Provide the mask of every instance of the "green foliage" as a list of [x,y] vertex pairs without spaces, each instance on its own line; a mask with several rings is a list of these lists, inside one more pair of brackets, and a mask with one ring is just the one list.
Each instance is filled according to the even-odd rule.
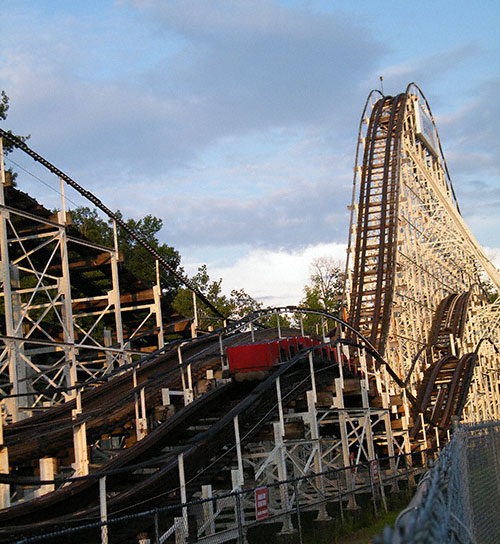
[[[239,319],[252,312],[261,308],[261,304],[254,299],[247,293],[243,289],[231,291],[230,296],[227,296],[222,293],[222,278],[217,281],[211,279],[208,273],[206,265],[203,265],[198,268],[198,272],[190,279],[191,284],[197,288],[215,307],[219,311],[229,319]],[[174,308],[182,315],[186,317],[190,317],[194,316],[193,296],[191,291],[186,288],[179,288],[177,294],[172,302]],[[222,321],[214,315],[215,314],[199,300],[197,300],[198,319],[201,320],[200,328],[207,328],[211,326],[215,328],[223,325]]]
[[[9,109],[9,98],[3,89],[0,93],[0,119],[5,121],[7,118],[7,113]],[[13,150],[14,146],[9,140],[3,139],[3,147],[5,155],[9,153]],[[10,178],[13,185],[15,185],[14,181],[17,176],[17,174],[10,168],[5,171]],[[22,136],[16,135],[17,138],[24,142],[31,137],[30,135],[26,136]],[[10,134],[12,134],[11,130],[6,131]]]
[[240,319],[251,313],[260,309],[262,309],[262,304],[258,302],[252,297],[242,289],[237,290],[232,290],[230,296],[230,302],[232,310],[231,318],[236,319]]
[[[132,272],[148,286],[154,285],[156,281],[156,275],[155,260],[145,248],[135,240],[122,228],[118,227],[118,238],[119,250],[123,253],[126,268]],[[140,220],[129,219],[124,221],[122,214],[118,211],[116,215],[122,220],[164,258],[173,269],[179,269],[181,255],[172,247],[159,242],[157,235],[163,225],[162,220],[149,214]],[[80,207],[72,211],[73,221],[76,227],[92,242],[108,246],[113,246],[113,232],[112,221],[101,218],[95,209],[87,207]],[[160,282],[163,294],[169,302],[174,298],[178,287],[178,280],[160,267]]]
[[[344,282],[344,273],[340,263],[329,257],[320,257],[313,260],[311,267],[310,283],[304,287],[304,296],[299,305],[306,308],[324,310],[330,313],[335,314],[339,312],[340,308]],[[318,317],[312,315],[304,317],[304,326],[306,330],[314,332]]]
[[7,112],[9,108],[9,99],[5,92],[5,91],[2,90],[0,94],[0,119],[5,120],[6,120],[7,116]]
[[483,278],[480,284],[486,298],[489,303],[493,303],[498,298],[499,294],[498,290],[492,281],[487,277]]
[[110,246],[113,244],[113,230],[109,221],[106,221],[99,216],[96,209],[92,209],[85,206],[81,206],[71,211],[71,213],[74,225],[79,229],[82,234],[92,242],[103,245]]
[[[276,328],[278,325],[278,317],[275,313],[265,318],[259,319],[259,323],[265,326],[272,328]],[[293,320],[286,315],[280,313],[279,318],[279,323],[281,328],[295,328],[297,325],[294,320]]]

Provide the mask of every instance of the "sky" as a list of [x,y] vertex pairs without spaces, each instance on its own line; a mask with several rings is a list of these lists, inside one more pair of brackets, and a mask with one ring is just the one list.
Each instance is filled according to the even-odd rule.
[[[345,260],[354,161],[360,115],[370,89],[383,87],[385,94],[399,94],[413,81],[419,85],[430,103],[464,220],[496,265],[500,266],[499,216],[500,204],[500,132],[497,128],[500,111],[500,3],[496,0],[423,0],[417,3],[376,0],[96,0],[3,0],[0,40],[0,86],[10,97],[8,119],[0,125],[18,134],[30,134],[29,146],[113,208],[121,210],[126,217],[140,218],[150,213],[164,220],[159,239],[180,251],[185,272],[192,274],[204,263],[213,279],[222,278],[225,291],[242,288],[266,305],[299,303],[314,257],[325,256]],[[7,164],[20,172],[19,186],[49,207],[58,206],[58,181],[21,153],[12,153]],[[86,205],[80,196],[67,193],[73,205]]]

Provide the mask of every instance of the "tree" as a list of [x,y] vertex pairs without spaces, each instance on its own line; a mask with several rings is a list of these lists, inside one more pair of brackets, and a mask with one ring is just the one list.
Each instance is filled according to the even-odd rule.
[[[154,257],[125,231],[118,225],[118,241],[119,249],[123,254],[126,268],[151,287],[156,283],[156,270]],[[111,219],[106,220],[100,217],[95,209],[87,207],[79,207],[72,211],[73,222],[78,229],[92,242],[108,246],[113,246],[113,228]],[[157,235],[164,223],[160,219],[149,214],[140,220],[129,219],[124,222],[142,238],[165,259],[172,268],[179,269],[181,257],[177,250],[170,246],[159,242]],[[179,284],[178,280],[166,271],[162,271],[160,266],[160,283],[163,294],[169,302],[175,297]],[[116,215],[123,220],[122,214],[119,210]]]
[[489,277],[485,276],[481,278],[480,285],[483,291],[485,297],[488,302],[492,303],[496,301],[499,295],[498,289]]
[[7,116],[7,112],[9,108],[9,99],[5,92],[5,91],[2,90],[0,94],[0,119],[5,120],[6,120]]
[[113,230],[109,221],[106,221],[99,216],[96,209],[92,209],[85,206],[81,206],[71,211],[72,220],[74,224],[83,235],[92,242],[103,245],[110,246],[113,244]]
[[[9,98],[3,89],[0,93],[0,120],[7,120],[7,113],[9,109]],[[11,169],[13,168],[9,168],[5,170],[6,178],[10,178],[10,182],[15,186],[15,180],[18,174]],[[9,153],[13,150],[14,146],[9,140],[5,139],[3,141],[3,147],[5,155]],[[23,142],[30,138],[30,135],[26,136],[21,136],[17,135],[15,136]],[[12,134],[11,130],[6,131],[10,134]]]
[[[262,305],[242,289],[238,290],[232,290],[229,297],[222,293],[222,278],[216,281],[211,279],[208,273],[206,265],[201,265],[194,276],[190,278],[190,283],[196,287],[221,313],[229,319],[237,320],[252,312],[262,308]],[[194,316],[193,297],[192,293],[189,289],[180,287],[172,303],[173,307],[182,315],[186,317]],[[202,328],[210,326],[218,327],[223,325],[222,320],[214,315],[212,311],[204,305],[201,301],[197,300],[198,317],[203,321]]]
[[[344,284],[344,275],[342,263],[330,257],[323,256],[313,260],[311,266],[310,283],[304,287],[304,297],[299,304],[303,307],[313,309],[321,309],[333,314],[339,313]],[[304,318],[304,325],[306,329],[312,330],[318,318],[312,315]]]
[[255,311],[262,309],[262,303],[258,302],[242,288],[238,290],[232,290],[230,294],[231,318],[238,320]]

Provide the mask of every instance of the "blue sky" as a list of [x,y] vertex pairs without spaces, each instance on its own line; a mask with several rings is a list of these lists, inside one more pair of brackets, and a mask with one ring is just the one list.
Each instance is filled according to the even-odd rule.
[[[358,122],[367,95],[383,75],[385,94],[401,93],[412,80],[419,84],[430,103],[463,215],[474,234],[497,258],[500,197],[499,119],[500,9],[496,1],[422,1],[417,3],[384,1],[142,0],[96,1],[3,0],[0,42],[0,86],[12,99],[6,127],[20,134],[30,133],[33,148],[101,198],[109,206],[136,218],[150,212],[164,219],[163,240],[180,250],[185,268],[193,273],[199,263],[207,263],[213,277],[223,277],[226,288],[242,287],[265,302],[298,302],[312,257],[329,252],[339,259],[344,256]],[[29,175],[19,186],[51,205],[57,205],[57,196]],[[18,153],[11,159],[55,187],[57,182]]]

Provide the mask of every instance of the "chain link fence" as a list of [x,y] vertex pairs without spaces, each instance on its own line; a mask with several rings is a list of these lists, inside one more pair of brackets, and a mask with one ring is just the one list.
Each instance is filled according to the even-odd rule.
[[375,539],[376,544],[425,544],[429,543],[492,544],[500,542],[500,421],[471,425],[457,425],[451,441],[447,445],[430,471],[423,477],[409,506],[398,516],[394,528],[386,528],[382,536]]

